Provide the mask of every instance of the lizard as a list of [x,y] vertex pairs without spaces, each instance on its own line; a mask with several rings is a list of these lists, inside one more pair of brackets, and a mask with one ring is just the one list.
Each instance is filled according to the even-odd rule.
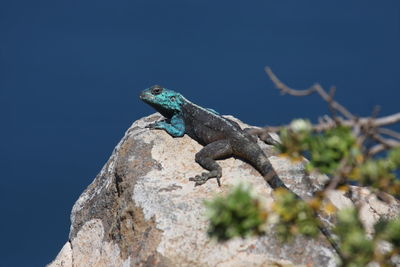
[[[154,85],[140,93],[140,99],[151,106],[166,118],[164,120],[155,122],[145,126],[151,129],[160,129],[164,130],[173,137],[181,137],[186,134],[204,146],[200,151],[195,154],[195,160],[200,166],[209,171],[188,179],[195,182],[195,186],[199,186],[206,183],[209,179],[216,178],[218,186],[221,186],[222,169],[216,160],[235,156],[247,162],[255,168],[263,177],[273,190],[282,188],[295,195],[296,198],[301,199],[302,198],[288,188],[278,176],[271,163],[257,142],[257,137],[266,143],[272,145],[279,144],[269,135],[264,134],[255,136],[251,128],[242,129],[236,122],[221,115],[213,109],[204,108],[186,99],[182,94],[158,85]],[[327,228],[321,224],[319,228],[321,232],[327,239],[336,252],[341,255],[340,249]],[[315,213],[315,216],[319,217],[319,213]]]
[[[208,171],[194,177],[189,178],[190,181],[194,181],[196,187],[205,183],[210,179],[216,178],[219,187],[221,185],[222,170],[216,160],[235,156],[249,163],[258,171],[259,171],[269,185],[275,189],[279,187],[287,188],[276,173],[267,157],[257,143],[257,137],[251,134],[250,127],[242,130],[238,123],[222,116],[214,110],[205,108],[195,104],[188,100],[181,94],[157,85],[155,85],[143,91],[140,95],[140,99],[151,106],[166,118],[165,120],[156,122],[146,126],[152,129],[163,129],[173,137],[181,137],[186,134],[204,146],[195,156],[195,161]],[[277,143],[269,135],[263,138],[263,141],[272,145]]]

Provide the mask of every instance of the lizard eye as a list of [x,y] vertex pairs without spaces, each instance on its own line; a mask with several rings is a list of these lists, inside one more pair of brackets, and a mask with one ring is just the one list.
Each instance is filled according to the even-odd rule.
[[161,93],[163,89],[161,86],[156,85],[152,87],[151,88],[151,92],[153,95],[157,95]]

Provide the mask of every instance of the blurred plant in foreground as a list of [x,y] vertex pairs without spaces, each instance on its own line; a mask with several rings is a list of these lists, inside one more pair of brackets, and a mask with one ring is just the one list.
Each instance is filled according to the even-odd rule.
[[[393,256],[399,255],[400,249],[400,218],[389,220],[384,220],[378,221],[375,225],[375,232],[372,238],[367,237],[365,229],[359,219],[357,209],[351,208],[340,210],[337,215],[337,223],[334,230],[338,237],[342,255],[341,259],[344,266],[366,266],[368,263],[373,262],[377,263],[381,266],[394,266],[391,260]],[[383,245],[386,244],[386,249]]]
[[240,185],[235,188],[225,197],[217,197],[211,201],[205,202],[207,209],[207,216],[210,221],[210,226],[208,232],[210,236],[214,237],[219,241],[224,241],[237,236],[244,237],[251,235],[260,234],[264,233],[263,225],[266,221],[267,215],[266,211],[262,207],[261,202],[256,198],[252,196],[248,188],[246,188],[242,185]]
[[305,201],[293,193],[284,189],[277,189],[273,192],[274,202],[271,208],[262,207],[261,202],[242,186],[235,188],[225,197],[219,197],[206,203],[210,222],[209,235],[222,242],[234,237],[245,237],[249,235],[263,235],[270,225],[282,242],[289,242],[296,234],[315,238],[324,228],[318,218],[322,213],[336,214],[336,224],[331,231],[336,235],[328,239],[338,254],[340,265],[358,267],[374,263],[383,266],[394,266],[394,261],[400,262],[400,218],[388,220],[379,220],[375,225],[373,234],[368,236],[359,218],[357,207],[338,211],[326,198],[327,192],[334,190],[349,190],[349,183],[368,187],[380,200],[389,204],[395,200],[391,195],[400,198],[400,179],[396,175],[400,168],[400,133],[383,127],[400,122],[400,113],[384,117],[377,118],[378,109],[375,109],[370,117],[363,118],[357,117],[333,99],[336,88],[332,87],[328,93],[318,83],[305,90],[296,90],[290,88],[280,81],[270,69],[266,68],[267,73],[281,93],[296,96],[305,96],[316,92],[327,102],[332,116],[323,115],[316,124],[311,124],[308,120],[296,119],[287,126],[271,127],[253,130],[256,135],[278,132],[281,141],[276,147],[279,154],[295,161],[303,160],[303,156],[310,160],[306,163],[306,170],[326,174],[330,178],[323,189],[315,194],[312,199]]

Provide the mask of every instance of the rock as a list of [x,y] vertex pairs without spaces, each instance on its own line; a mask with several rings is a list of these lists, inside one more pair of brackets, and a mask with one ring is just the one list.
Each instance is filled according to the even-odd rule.
[[[236,239],[220,244],[208,238],[206,233],[207,223],[203,201],[228,192],[233,185],[239,182],[245,182],[251,184],[254,190],[267,203],[272,203],[271,190],[259,173],[248,164],[237,159],[231,158],[220,161],[223,171],[222,186],[218,187],[214,179],[202,186],[196,187],[187,179],[204,171],[194,160],[194,154],[202,148],[199,144],[187,136],[180,138],[173,138],[163,131],[144,128],[147,124],[161,118],[158,113],[134,122],[128,130],[97,177],[82,194],[74,205],[71,216],[72,223],[68,242],[64,246],[54,261],[47,266],[61,266],[276,266],[280,265],[335,266],[335,254],[323,236],[317,239],[296,238],[292,243],[281,244],[271,229],[266,236],[243,239]],[[309,197],[324,184],[327,178],[321,175],[304,175],[304,163],[299,162],[294,164],[283,158],[273,156],[271,147],[260,143],[282,180],[295,192],[305,198]],[[370,220],[376,220],[380,216],[395,216],[400,210],[398,203],[390,207],[376,199],[362,200],[366,206],[364,214]],[[342,194],[333,193],[331,199],[340,206],[353,205],[353,201]]]

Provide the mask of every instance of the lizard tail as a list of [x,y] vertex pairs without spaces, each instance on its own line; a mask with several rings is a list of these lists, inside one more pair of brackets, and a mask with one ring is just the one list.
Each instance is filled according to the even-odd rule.
[[280,178],[274,169],[271,163],[268,159],[264,154],[262,154],[257,161],[255,168],[260,172],[266,182],[270,185],[272,189],[283,188],[289,190]]
[[[262,174],[265,180],[271,187],[274,190],[278,188],[283,188],[294,194],[296,198],[301,199],[301,197],[288,188],[286,186],[277,174],[269,160],[264,158],[265,157],[260,157],[256,165],[257,170]],[[341,251],[337,243],[333,237],[331,232],[322,222],[318,213],[315,211],[315,216],[317,217],[319,222],[318,227],[320,231],[326,238],[332,247],[341,258],[342,256]]]

